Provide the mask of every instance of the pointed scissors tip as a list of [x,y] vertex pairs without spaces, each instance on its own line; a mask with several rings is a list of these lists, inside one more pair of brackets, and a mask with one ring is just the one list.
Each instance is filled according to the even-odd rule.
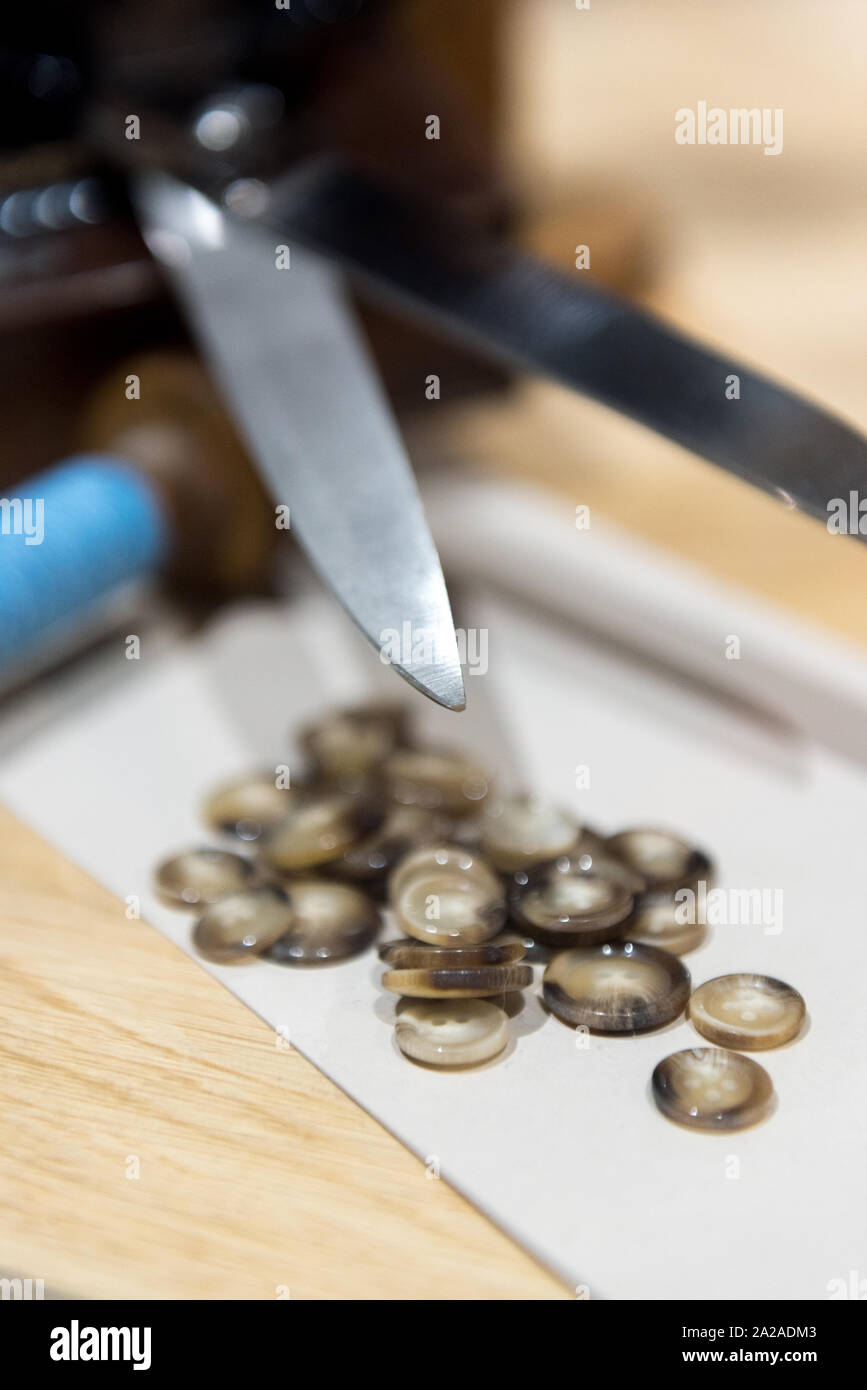
[[433,697],[441,706],[455,712],[461,712],[465,710],[466,706],[465,690],[462,681],[460,681],[458,688],[447,697],[434,694]]
[[462,673],[459,664],[453,665],[411,669],[395,664],[395,669],[410,685],[442,707],[457,712],[463,711],[467,707]]

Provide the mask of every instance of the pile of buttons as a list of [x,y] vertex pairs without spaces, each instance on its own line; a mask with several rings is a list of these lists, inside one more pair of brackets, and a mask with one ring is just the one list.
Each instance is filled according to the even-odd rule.
[[707,929],[682,910],[685,899],[712,880],[713,866],[705,854],[667,831],[637,828],[605,837],[534,796],[497,797],[483,768],[461,752],[417,746],[410,738],[405,709],[373,705],[335,712],[301,733],[306,770],[289,783],[285,768],[248,775],[218,788],[204,805],[204,820],[226,846],[190,849],[162,863],[155,879],[162,900],[199,911],[192,938],[200,954],[223,965],[258,958],[288,966],[322,966],[356,955],[374,944],[384,920],[393,921],[403,935],[379,945],[383,988],[396,994],[395,1041],[402,1054],[421,1066],[458,1069],[490,1062],[506,1050],[522,992],[534,984],[534,966],[543,966],[541,998],[547,1011],[571,1027],[599,1034],[638,1034],[664,1027],[685,1013],[698,1032],[714,1046],[685,1049],[657,1063],[650,1088],[660,1112],[683,1125],[706,1129],[737,1129],[763,1118],[773,1103],[773,1086],[766,1070],[742,1052],[780,1047],[801,1032],[807,1012],[801,994],[778,980],[751,973],[713,978],[694,990],[680,956],[702,943]]

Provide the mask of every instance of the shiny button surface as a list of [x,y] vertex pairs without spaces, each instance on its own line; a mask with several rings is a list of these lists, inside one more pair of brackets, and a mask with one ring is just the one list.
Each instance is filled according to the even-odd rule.
[[677,954],[684,954],[699,947],[707,939],[707,926],[701,922],[683,921],[684,905],[678,904],[672,895],[647,899],[638,903],[625,926],[623,935],[633,941],[656,946]]
[[509,873],[554,859],[569,852],[577,843],[580,831],[574,819],[551,804],[534,797],[524,796],[495,801],[486,805],[480,820],[480,849],[487,861],[499,871]]
[[396,807],[388,810],[382,823],[374,832],[353,844],[329,864],[329,872],[358,883],[376,884],[384,880],[394,867],[414,847],[441,842],[449,833],[452,825],[443,815],[413,807]]
[[155,885],[161,897],[172,905],[182,907],[195,907],[210,904],[244,887],[253,877],[255,870],[250,861],[229,851],[209,848],[202,848],[183,852],[164,861],[158,868],[155,875]]
[[746,973],[737,973],[711,979],[698,987],[693,993],[689,1003],[688,1014],[697,1031],[710,1041],[720,1046],[750,1051],[771,1049],[782,1045],[796,1036],[802,1027],[806,1013],[806,1005],[801,995],[789,985],[768,976]]
[[435,945],[473,945],[490,939],[502,929],[506,915],[505,890],[496,875],[470,851],[458,846],[440,845],[415,851],[397,865],[389,881],[389,900],[402,930],[411,937]]
[[336,859],[381,824],[383,813],[365,799],[340,791],[324,791],[307,794],[290,809],[287,815],[264,835],[259,844],[260,857],[270,868],[289,872],[312,868]]
[[487,772],[463,754],[449,750],[433,749],[426,750],[398,749],[387,760],[384,768],[387,787],[392,797],[401,805],[413,805],[432,810],[441,810],[454,815],[465,815],[475,810],[488,794],[489,787]]
[[395,1023],[395,1039],[400,1050],[411,1060],[442,1068],[476,1065],[489,1060],[502,1052],[508,1042],[508,1017],[501,1008],[484,1000],[474,999],[432,1001],[415,999],[402,1001]]
[[293,921],[293,909],[285,894],[275,887],[264,885],[225,897],[207,909],[197,921],[193,934],[194,946],[208,959],[222,963],[236,963],[258,956],[289,930]]
[[569,858],[531,870],[525,884],[512,886],[509,899],[513,922],[519,930],[524,930],[533,940],[555,945],[588,945],[612,939],[623,934],[626,921],[633,907],[633,895],[624,885],[592,871],[583,871]]
[[335,711],[326,718],[302,731],[300,742],[319,774],[336,783],[353,783],[377,770],[406,734],[407,712],[402,706],[372,704]]
[[365,949],[374,938],[379,928],[380,916],[378,910],[365,894],[351,886],[321,878],[309,877],[287,881],[285,890],[293,915],[291,923],[284,934],[267,950],[267,959],[286,964],[322,964],[350,957]]
[[543,978],[543,997],[550,1010],[567,1023],[603,1033],[637,1033],[666,1025],[683,1012],[689,996],[690,975],[677,957],[660,949],[629,942],[610,942],[599,946],[574,948],[558,953],[546,968]]
[[768,1073],[755,1061],[736,1052],[710,1047],[700,1047],[671,1054],[657,1065],[652,1075],[652,1094],[659,1109],[669,1118],[683,1125],[699,1129],[725,1131],[743,1128],[759,1121],[768,1113],[773,1099],[773,1086]]
[[206,822],[213,828],[235,836],[244,842],[256,842],[264,832],[287,815],[295,793],[289,789],[278,788],[273,772],[264,772],[245,775],[225,783],[215,789],[204,803],[203,812]]
[[671,832],[649,828],[629,829],[610,837],[606,843],[607,849],[644,880],[645,888],[651,892],[673,892],[679,887],[693,886],[700,880],[710,881],[714,868],[706,855]]

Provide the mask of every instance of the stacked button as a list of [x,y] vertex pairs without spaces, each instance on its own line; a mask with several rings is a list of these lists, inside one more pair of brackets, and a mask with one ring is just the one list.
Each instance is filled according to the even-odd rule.
[[387,944],[380,952],[389,968],[382,975],[382,985],[403,998],[396,1017],[395,1036],[400,1051],[414,1060],[441,1067],[465,1066],[489,1059],[503,1050],[509,1034],[506,1010],[492,1002],[532,985],[533,968],[521,962],[527,948],[517,936],[500,936],[507,912],[505,888],[495,872],[471,850],[461,845],[439,844],[416,849],[399,862],[389,880],[389,903],[407,939]]

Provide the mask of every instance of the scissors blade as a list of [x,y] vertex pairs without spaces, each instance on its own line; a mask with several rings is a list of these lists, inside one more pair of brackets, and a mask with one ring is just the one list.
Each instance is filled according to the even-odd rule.
[[827,522],[833,500],[867,496],[867,441],[826,411],[723,354],[712,352],[617,296],[578,277],[568,277],[482,233],[459,229],[337,161],[320,161],[290,173],[275,186],[266,217],[370,282],[372,287],[495,358],[559,381],[638,421],[787,503]]
[[194,334],[276,503],[288,506],[292,525],[316,569],[372,644],[414,686],[447,709],[463,709],[465,696],[454,626],[439,558],[427,525],[415,479],[381,387],[343,293],[339,275],[315,255],[292,246],[287,269],[277,269],[274,237],[231,218],[194,188],[156,172],[135,178],[132,196],[149,248],[165,267]]

